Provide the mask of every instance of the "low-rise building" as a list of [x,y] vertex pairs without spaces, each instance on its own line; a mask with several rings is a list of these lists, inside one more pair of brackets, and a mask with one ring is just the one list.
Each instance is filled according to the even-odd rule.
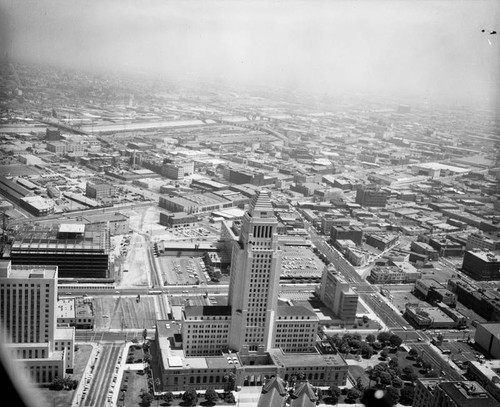
[[467,376],[472,380],[476,381],[496,399],[500,403],[500,359],[495,359],[493,360],[469,361],[467,367]]
[[443,381],[441,378],[435,379],[420,378],[417,381],[412,407],[469,407],[473,406],[478,407],[498,407],[498,401],[476,381]]
[[190,214],[183,212],[169,213],[165,213],[161,212],[159,221],[160,225],[172,228],[189,227],[195,225],[198,221],[198,216]]
[[388,265],[382,266],[374,266],[370,272],[370,280],[376,284],[398,284],[415,282],[417,280],[421,278],[422,273],[416,269],[413,265],[408,262],[391,261]]

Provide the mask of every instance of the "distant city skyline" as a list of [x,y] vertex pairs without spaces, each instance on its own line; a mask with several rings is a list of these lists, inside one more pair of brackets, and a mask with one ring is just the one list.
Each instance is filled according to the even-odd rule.
[[163,2],[152,0],[145,2],[108,0],[103,2],[46,0],[21,2],[0,0],[1,37],[0,46],[4,58],[88,69],[140,72],[170,78],[182,78],[186,75],[208,81],[216,80],[222,85],[283,87],[290,91],[308,91],[330,95],[347,92],[371,92],[404,97],[414,97],[424,101],[472,105],[493,109],[498,105],[499,88],[498,67],[499,37],[488,32],[495,29],[500,16],[498,3],[493,1],[361,1],[219,1]]

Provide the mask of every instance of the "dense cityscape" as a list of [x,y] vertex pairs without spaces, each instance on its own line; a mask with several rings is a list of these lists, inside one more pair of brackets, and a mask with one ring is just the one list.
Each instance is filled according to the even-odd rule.
[[320,90],[209,80],[187,71],[184,76],[138,70],[109,70],[3,58],[0,62],[0,319],[2,323],[0,358],[17,405],[29,407],[104,406],[172,406],[305,407],[334,405],[440,407],[499,407],[500,397],[500,121],[486,104],[440,101],[436,98],[371,91]]

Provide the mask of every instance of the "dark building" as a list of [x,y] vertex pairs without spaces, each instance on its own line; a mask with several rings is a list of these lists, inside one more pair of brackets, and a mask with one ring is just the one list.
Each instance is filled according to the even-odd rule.
[[265,185],[264,174],[260,172],[256,172],[248,171],[243,170],[229,169],[228,177],[228,181],[235,184],[251,184],[256,186],[260,186]]
[[87,230],[83,224],[62,224],[54,227],[27,226],[19,231],[13,239],[10,249],[4,252],[4,256],[10,259],[13,265],[49,265],[58,266],[58,278],[79,278],[84,279],[109,278],[109,249],[110,245],[109,232],[106,228],[91,231]]
[[388,193],[379,189],[378,186],[375,186],[360,186],[357,190],[356,198],[355,202],[360,205],[366,207],[385,207],[387,202],[388,197]]
[[485,281],[496,280],[500,280],[500,258],[491,252],[476,250],[465,252],[462,266],[462,270],[476,280]]
[[460,279],[449,279],[447,286],[449,290],[457,295],[457,300],[468,308],[472,309],[479,315],[489,321],[500,321],[500,293],[495,290],[486,290],[470,284]]
[[462,256],[464,252],[464,245],[458,242],[449,239],[445,237],[440,238],[430,238],[428,244],[438,252],[441,257],[455,257]]
[[52,128],[50,127],[46,129],[46,140],[50,141],[54,141],[61,140],[61,133],[59,129],[57,128]]
[[394,234],[371,234],[367,236],[366,243],[371,246],[376,248],[381,251],[383,251],[395,245],[399,241],[399,236]]
[[331,242],[334,243],[338,240],[351,240],[358,245],[362,244],[363,233],[362,229],[356,226],[335,226],[331,228]]

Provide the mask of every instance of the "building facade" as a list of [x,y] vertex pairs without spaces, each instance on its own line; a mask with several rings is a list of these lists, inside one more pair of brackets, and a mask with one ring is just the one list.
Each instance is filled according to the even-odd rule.
[[[345,385],[347,378],[347,365],[340,354],[323,354],[316,345],[319,319],[312,309],[301,306],[279,304],[278,300],[282,253],[281,245],[277,233],[278,223],[268,191],[260,191],[253,197],[237,231],[232,229],[229,241],[232,251],[228,304],[213,306],[185,306],[182,313],[181,328],[178,333],[174,328],[178,321],[157,321],[158,362],[164,390],[176,391],[190,389],[226,389],[231,386],[259,386],[274,376],[287,380],[301,373],[315,386]],[[230,231],[223,228],[224,236]]]
[[64,327],[57,327],[56,311],[58,270],[56,266],[40,266],[12,265],[10,261],[1,260],[0,265],[0,319],[5,329],[3,340],[7,343],[6,347],[9,353],[19,364],[19,368],[25,371],[35,383],[44,384],[50,383],[56,376],[63,377],[66,372],[72,372],[74,361],[74,345],[75,341],[74,328]]
[[358,294],[353,291],[349,283],[342,274],[338,273],[333,265],[328,265],[323,272],[321,284],[319,290],[319,296],[322,302],[335,314],[343,321],[350,324],[354,323],[356,316],[356,312],[359,298]]
[[476,280],[483,281],[500,280],[500,257],[493,253],[479,250],[475,250],[471,251],[466,251],[463,259],[462,270]]

